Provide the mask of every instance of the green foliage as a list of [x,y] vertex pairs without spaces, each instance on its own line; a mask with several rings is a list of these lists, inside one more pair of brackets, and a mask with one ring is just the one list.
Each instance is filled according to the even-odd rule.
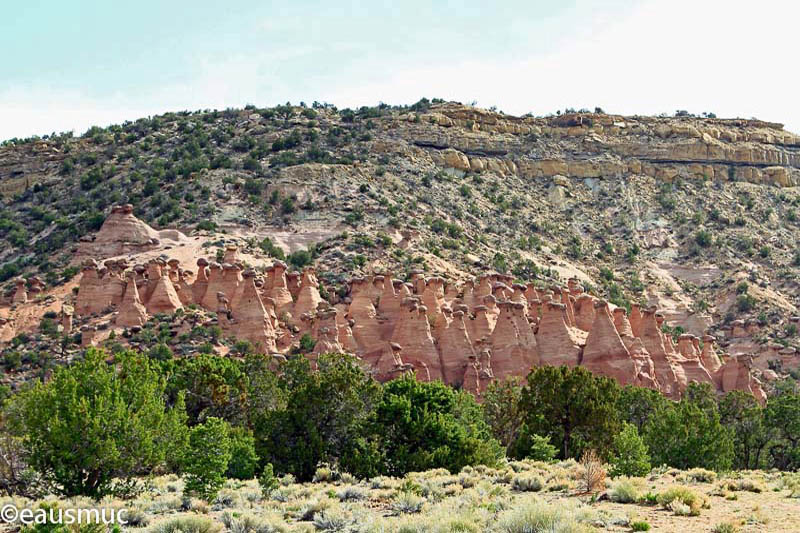
[[595,376],[583,367],[555,367],[546,366],[533,369],[528,376],[527,385],[522,392],[521,405],[526,414],[526,425],[532,433],[549,436],[551,441],[559,445],[560,457],[565,458],[580,456],[585,448],[593,448],[603,455],[608,455],[611,450],[612,439],[620,427],[615,406],[619,395],[619,386],[610,378]]
[[292,253],[286,258],[289,264],[298,269],[300,269],[313,263],[314,257],[309,250],[299,250]]
[[270,462],[281,473],[293,473],[299,480],[307,481],[312,478],[317,465],[322,462],[352,464],[362,459],[359,444],[365,437],[366,425],[380,397],[381,391],[379,384],[363,371],[352,356],[337,354],[322,354],[317,361],[318,371],[312,371],[308,360],[303,356],[292,357],[282,368],[281,386],[287,395],[285,405],[262,415],[255,421],[256,447],[262,463]]
[[551,444],[549,437],[537,435],[530,432],[525,424],[523,424],[519,436],[513,443],[509,451],[509,456],[520,459],[526,458],[538,461],[552,461],[558,454],[559,450]]
[[279,487],[280,483],[274,474],[272,463],[266,463],[258,479],[259,484],[263,497],[269,497],[270,494]]
[[197,229],[203,231],[215,231],[216,229],[216,223],[210,220],[201,220],[196,226]]
[[715,470],[727,470],[733,465],[734,449],[732,430],[722,425],[714,394],[709,385],[692,383],[679,403],[673,404],[659,412],[658,416],[651,418],[644,428],[644,436],[653,460],[654,464],[665,464],[678,468],[687,469],[697,467],[703,467]]
[[156,360],[163,361],[171,360],[173,357],[173,353],[169,346],[163,343],[159,343],[154,346],[150,349],[148,353],[149,357]]
[[226,473],[226,477],[244,480],[252,479],[255,475],[258,462],[258,458],[255,451],[255,440],[252,431],[246,427],[235,426],[230,429],[231,456]]
[[731,391],[723,396],[719,401],[720,420],[723,425],[733,431],[734,457],[733,468],[738,469],[757,469],[764,467],[765,453],[771,439],[770,431],[764,418],[764,410],[750,393],[743,391]]
[[617,403],[617,410],[622,421],[632,424],[636,427],[638,433],[641,435],[644,427],[647,422],[662,409],[667,408],[670,402],[665,396],[658,391],[647,388],[629,385],[622,388]]
[[222,418],[234,424],[239,424],[246,419],[248,376],[242,372],[241,363],[232,359],[209,354],[200,353],[193,357],[177,359],[164,364],[171,374],[167,386],[167,391],[172,399],[184,393],[189,424],[193,425],[211,416]]
[[308,354],[312,352],[316,343],[316,342],[310,334],[306,333],[301,336],[299,343],[299,347],[300,353]]
[[107,353],[90,347],[82,361],[57,369],[47,384],[38,383],[13,398],[8,413],[17,432],[29,453],[28,462],[44,478],[56,484],[65,496],[82,495],[98,498],[111,492],[113,477],[125,479],[144,473],[177,457],[185,444],[185,418],[182,395],[178,395],[172,409],[165,406],[165,383],[157,369],[147,358],[133,352],[116,353],[114,364],[106,364]]
[[265,237],[261,242],[259,246],[264,252],[270,256],[281,260],[285,259],[285,255],[283,250],[279,246],[275,245],[269,237]]
[[522,387],[518,380],[507,379],[502,381],[495,380],[490,383],[483,395],[483,401],[482,405],[485,419],[492,433],[506,449],[508,454],[516,458],[525,457],[524,452],[521,456],[512,451],[512,446],[517,440],[524,425],[524,414],[521,409],[520,402],[522,391]]
[[699,230],[695,235],[695,239],[696,243],[702,247],[708,247],[713,243],[713,238],[709,232],[704,230]]
[[185,481],[185,492],[195,494],[209,501],[213,500],[225,481],[224,477],[232,456],[231,449],[230,427],[224,420],[214,417],[209,417],[205,422],[192,428],[189,437],[189,444],[183,460],[183,469]]
[[774,466],[782,470],[796,470],[800,468],[800,393],[781,391],[777,395],[771,398],[768,403],[764,414],[766,423],[775,433],[776,441],[770,452]]
[[611,461],[611,476],[627,476],[636,477],[643,476],[649,473],[651,468],[647,447],[638,433],[636,426],[625,422],[622,429],[614,438],[614,446],[615,454]]
[[736,301],[736,309],[740,312],[747,312],[752,311],[755,307],[757,303],[756,299],[752,295],[746,294],[738,294]]
[[438,381],[428,383],[418,382],[413,377],[408,376],[384,384],[383,398],[378,406],[375,421],[375,435],[379,443],[377,447],[382,455],[381,473],[398,476],[411,471],[419,471],[434,468],[445,468],[454,473],[460,471],[464,466],[478,464],[494,464],[500,456],[500,444],[491,436],[489,428],[481,416],[480,408],[470,394],[457,392]]

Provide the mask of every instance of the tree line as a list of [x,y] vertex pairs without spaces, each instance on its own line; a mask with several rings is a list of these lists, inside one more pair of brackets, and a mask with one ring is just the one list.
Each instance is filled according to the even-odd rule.
[[56,493],[100,498],[108,494],[124,495],[134,490],[140,477],[169,472],[184,476],[187,490],[211,500],[226,478],[251,479],[259,475],[263,487],[273,486],[275,476],[290,474],[300,481],[310,481],[321,464],[328,464],[362,479],[380,475],[401,476],[408,472],[443,467],[454,473],[471,464],[497,465],[506,457],[544,460],[578,458],[590,450],[612,464],[612,473],[644,476],[653,465],[721,470],[759,468],[797,469],[800,465],[800,395],[792,382],[783,385],[765,407],[740,390],[720,397],[708,386],[692,384],[680,402],[670,401],[654,390],[620,385],[580,367],[542,367],[533,369],[526,380],[491,383],[479,404],[472,395],[437,382],[423,383],[408,375],[380,385],[349,354],[321,354],[313,368],[307,356],[295,355],[282,362],[254,353],[236,359],[208,354],[166,360],[131,350],[111,354],[91,347],[78,362],[56,369],[48,381],[30,383],[4,402],[0,423],[0,488],[9,494]]

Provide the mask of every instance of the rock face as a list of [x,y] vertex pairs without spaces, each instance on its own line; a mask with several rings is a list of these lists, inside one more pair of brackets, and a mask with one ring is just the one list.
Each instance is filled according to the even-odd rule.
[[260,296],[255,285],[255,271],[248,270],[243,273],[242,293],[237,306],[231,313],[232,319],[229,326],[230,330],[236,337],[250,341],[260,351],[269,353],[276,351],[276,334]]
[[168,242],[176,244],[187,240],[186,236],[175,230],[169,230],[157,231],[133,215],[133,206],[129,204],[114,206],[93,240],[82,242],[79,252],[86,256],[105,258],[130,253],[140,252],[155,248],[162,243]]
[[[391,273],[349,280],[349,294],[334,306],[322,299],[319,282],[313,268],[287,275],[285,263],[276,262],[261,274],[252,269],[243,271],[236,249],[227,248],[223,265],[201,258],[197,260],[198,272],[193,284],[175,260],[155,260],[129,268],[126,262],[108,261],[100,268],[95,260],[85,262],[74,312],[80,318],[116,310],[116,327],[141,326],[151,314],[172,312],[192,304],[218,313],[218,322],[226,335],[251,341],[259,351],[284,353],[298,345],[302,334],[311,334],[316,343],[311,357],[330,351],[354,352],[378,379],[390,379],[411,371],[422,381],[442,380],[480,396],[490,381],[512,376],[523,377],[536,365],[583,365],[595,373],[611,377],[621,383],[651,387],[677,399],[692,381],[710,383],[720,391],[747,390],[760,398],[764,392],[750,370],[753,362],[739,357],[723,362],[714,350],[714,339],[683,334],[675,342],[660,329],[665,317],[655,309],[641,310],[634,305],[630,320],[624,309],[613,308],[605,301],[586,293],[574,279],[565,287],[540,288],[513,284],[510,276],[489,273],[460,285],[439,277],[425,278],[422,272],[412,272],[409,284],[392,278]],[[150,233],[132,223],[130,210],[117,210],[111,228],[131,226],[132,236],[141,244]],[[94,335],[89,327],[82,332],[86,343],[91,343]],[[25,294],[25,280],[18,282],[17,294]]]
[[141,302],[136,283],[135,274],[130,271],[127,276],[127,283],[126,288],[115,323],[119,326],[126,327],[141,326],[147,321],[147,312],[144,305]]
[[634,361],[618,332],[609,311],[607,302],[600,300],[593,303],[595,318],[589,332],[583,352],[581,364],[585,366],[594,373],[605,375],[612,377],[624,385],[635,382],[637,375]]

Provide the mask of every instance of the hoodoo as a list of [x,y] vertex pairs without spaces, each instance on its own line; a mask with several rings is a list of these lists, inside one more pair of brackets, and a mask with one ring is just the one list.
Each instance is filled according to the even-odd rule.
[[[350,279],[343,292],[323,289],[313,267],[287,276],[287,264],[277,260],[270,266],[244,270],[236,247],[227,246],[224,264],[197,257],[197,275],[181,269],[179,260],[165,255],[134,265],[123,259],[108,260],[100,267],[95,259],[85,260],[74,306],[70,305],[69,328],[78,319],[85,343],[95,343],[101,334],[91,322],[107,314],[116,313],[112,323],[119,328],[142,327],[152,315],[173,313],[181,308],[196,306],[215,313],[224,335],[250,341],[260,352],[286,353],[298,346],[302,335],[310,335],[315,342],[312,357],[332,350],[353,353],[378,379],[392,379],[408,371],[425,381],[440,379],[480,396],[490,381],[523,376],[538,365],[582,365],[597,374],[611,377],[621,383],[650,387],[677,399],[691,382],[709,383],[719,391],[746,390],[763,399],[763,392],[749,357],[719,357],[711,335],[680,334],[676,340],[661,331],[666,318],[655,307],[644,310],[633,304],[631,314],[588,293],[572,278],[566,286],[540,287],[512,283],[512,277],[491,272],[458,283],[439,277],[425,277],[422,271],[411,271],[407,282],[393,278],[392,273]],[[146,242],[153,234],[141,227],[128,207],[114,208],[103,241],[115,227],[131,227],[133,242]],[[19,279],[11,299],[15,305],[28,305],[27,286],[38,295],[44,286],[39,279]],[[748,334],[747,324],[734,324],[730,335],[734,340]],[[796,357],[779,345],[775,357]],[[4,318],[3,327],[8,330],[12,322]]]

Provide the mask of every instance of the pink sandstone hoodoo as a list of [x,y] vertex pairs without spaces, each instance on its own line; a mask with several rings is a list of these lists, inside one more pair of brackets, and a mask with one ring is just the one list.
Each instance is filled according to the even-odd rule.
[[[422,380],[441,380],[480,396],[491,381],[512,376],[522,377],[538,365],[580,365],[622,383],[650,387],[677,399],[692,381],[709,383],[719,391],[746,390],[762,400],[765,396],[758,379],[753,375],[751,358],[744,355],[721,357],[714,348],[715,338],[683,334],[675,343],[661,328],[665,317],[654,308],[642,309],[634,304],[631,314],[587,293],[576,279],[548,289],[513,283],[512,276],[488,272],[473,280],[458,283],[412,271],[408,283],[394,278],[391,272],[349,280],[348,294],[341,299],[332,291],[323,291],[313,268],[293,273],[279,260],[262,272],[243,267],[235,248],[226,248],[223,264],[198,258],[196,274],[183,268],[177,259],[155,259],[144,265],[129,266],[124,259],[106,261],[101,265],[92,259],[85,261],[73,315],[81,321],[86,342],[91,342],[95,334],[86,317],[112,314],[116,328],[140,326],[155,313],[171,313],[191,304],[217,313],[219,325],[228,336],[249,340],[262,352],[287,353],[307,333],[317,342],[310,358],[327,351],[344,351],[359,357],[378,379],[390,379],[410,371]],[[128,238],[143,246],[151,245],[155,230],[142,227],[129,206],[115,207],[94,242],[119,241],[118,231],[130,231]],[[26,280],[18,280],[14,303],[23,304],[27,299]],[[35,279],[27,282],[33,292],[39,286]]]
[[[490,293],[476,299],[469,291],[470,284],[448,284],[450,299],[444,297],[445,282],[394,284],[391,275],[352,279],[347,299],[333,306],[319,296],[319,282],[311,268],[298,275],[297,299],[292,298],[286,282],[285,265],[277,264],[263,275],[238,263],[218,265],[201,261],[195,283],[208,287],[194,287],[178,263],[170,261],[169,265],[158,262],[122,273],[89,262],[85,265],[74,313],[79,317],[115,312],[116,327],[142,326],[149,315],[173,311],[191,303],[218,313],[219,323],[227,335],[251,341],[261,351],[271,353],[286,352],[306,333],[317,341],[314,352],[345,351],[360,357],[379,379],[389,379],[410,371],[423,381],[439,379],[479,395],[492,380],[514,376],[523,377],[537,365],[583,365],[596,374],[612,377],[622,384],[633,384],[656,389],[671,397],[680,397],[690,381],[707,382],[720,391],[745,390],[763,400],[764,394],[759,381],[750,372],[751,363],[745,356],[721,359],[714,349],[714,338],[707,335],[702,340],[688,334],[680,335],[677,345],[659,327],[663,317],[652,308],[641,312],[639,337],[635,335],[626,311],[585,293],[579,294],[580,305],[573,321],[589,330],[571,325],[565,301],[573,303],[575,296],[559,291],[540,291],[532,285],[516,291],[495,290],[500,300]],[[498,283],[501,275],[488,275],[475,286]],[[423,305],[424,298],[438,309]]]

